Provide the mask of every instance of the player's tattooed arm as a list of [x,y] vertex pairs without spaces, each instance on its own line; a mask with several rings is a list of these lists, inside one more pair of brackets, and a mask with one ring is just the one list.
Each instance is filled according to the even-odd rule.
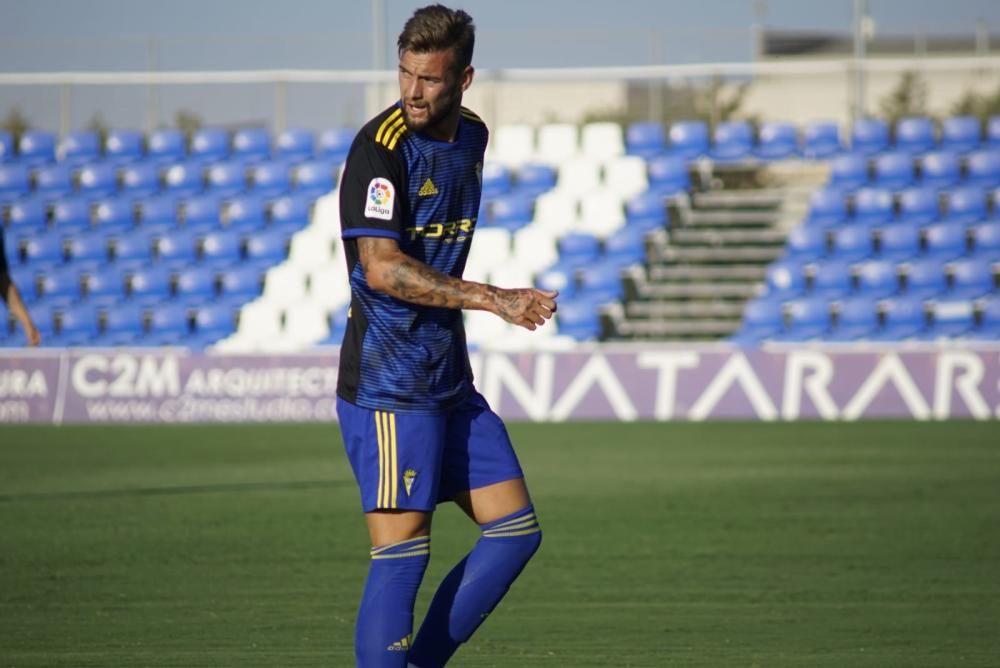
[[474,309],[491,311],[509,322],[532,330],[551,317],[556,308],[555,298],[558,293],[531,289],[505,289],[490,285],[458,279],[442,273],[402,252],[394,239],[362,237],[358,239],[359,257],[370,287],[401,300],[428,306],[459,309]]

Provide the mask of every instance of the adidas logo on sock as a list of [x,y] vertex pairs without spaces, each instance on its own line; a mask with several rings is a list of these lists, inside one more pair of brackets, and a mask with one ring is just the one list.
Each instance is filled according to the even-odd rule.
[[412,634],[409,634],[400,640],[393,643],[387,647],[387,651],[407,651],[411,647],[412,641]]

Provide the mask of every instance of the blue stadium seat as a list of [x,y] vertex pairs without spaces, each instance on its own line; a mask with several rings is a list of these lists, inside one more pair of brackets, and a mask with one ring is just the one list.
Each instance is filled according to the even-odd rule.
[[277,139],[277,157],[290,163],[295,164],[312,159],[314,155],[315,136],[311,130],[298,128],[294,128],[281,131]]
[[109,241],[106,233],[91,233],[74,235],[68,239],[67,246],[69,259],[74,265],[85,264],[98,265],[110,261]]
[[178,129],[160,129],[151,133],[148,140],[148,157],[154,162],[161,165],[179,163],[185,160],[187,156],[186,141],[184,134]]
[[266,223],[265,215],[266,211],[264,201],[258,196],[252,194],[238,197],[230,201],[225,211],[225,222],[230,228],[248,231],[263,227]]
[[196,336],[190,339],[191,345],[197,347],[209,344],[233,333],[236,328],[236,312],[232,305],[223,301],[201,306],[194,311],[194,322]]
[[933,189],[924,187],[913,187],[905,190],[899,194],[899,213],[897,217],[897,221],[920,227],[936,221],[940,218],[941,213],[938,195]]
[[859,295],[869,299],[879,299],[895,295],[899,291],[900,283],[897,268],[894,261],[879,259],[866,261],[857,265],[856,269],[858,282],[857,291]]
[[513,193],[533,198],[555,187],[557,176],[556,170],[548,164],[537,162],[533,162],[522,165],[517,171],[515,185]]
[[776,340],[787,341],[804,341],[822,338],[826,335],[831,326],[830,307],[829,301],[824,297],[813,297],[788,302],[785,307],[788,313],[789,325],[785,332],[775,337]]
[[610,257],[604,256],[594,262],[586,264],[579,269],[578,276],[580,289],[578,295],[585,298],[601,303],[611,302],[621,299],[623,295],[622,270],[628,264],[627,260],[616,256]]
[[55,202],[53,209],[53,226],[55,231],[64,236],[80,233],[85,233],[90,229],[92,221],[91,216],[91,205],[88,200],[77,197],[66,197]]
[[181,197],[189,197],[201,193],[204,188],[204,167],[202,162],[196,161],[188,161],[171,165],[164,171],[164,188],[165,192]]
[[874,249],[872,229],[867,226],[851,225],[835,230],[832,237],[832,257],[839,260],[852,262],[867,259],[874,254]]
[[[544,290],[554,290],[559,291],[561,300],[574,298],[577,292],[576,272],[579,267],[579,263],[568,262],[561,259],[538,273],[535,277],[535,287]],[[562,301],[560,301],[560,310],[562,307]]]
[[803,135],[803,154],[806,158],[816,160],[824,160],[832,157],[843,150],[839,128],[835,122],[827,121],[819,121],[806,124]]
[[900,190],[914,184],[916,173],[914,159],[910,153],[895,151],[876,155],[874,186],[892,190]]
[[981,319],[978,329],[979,338],[990,340],[1000,340],[1000,296],[995,295],[984,302],[981,311]]
[[841,301],[837,306],[835,325],[825,338],[835,341],[853,341],[865,339],[877,331],[879,325],[877,301],[867,295],[849,298]]
[[9,211],[9,228],[8,235],[12,232],[19,234],[23,233],[27,235],[43,231],[47,227],[48,213],[48,205],[44,198],[33,196],[26,196],[12,202]]
[[894,206],[892,193],[888,190],[877,188],[862,188],[855,193],[853,210],[851,219],[852,223],[859,225],[878,226],[890,222],[894,216]]
[[133,229],[135,225],[135,207],[131,201],[118,197],[114,197],[97,201],[94,208],[94,215],[99,231],[106,232],[124,233]]
[[583,233],[569,233],[560,238],[557,243],[561,261],[578,262],[583,263],[596,259],[600,252],[600,241],[592,235]]
[[997,288],[991,264],[980,259],[968,258],[951,263],[950,270],[952,281],[951,288],[946,297],[955,300],[975,300],[992,294]]
[[948,299],[935,301],[931,307],[932,321],[927,338],[951,338],[960,337],[972,330],[975,325],[975,310],[972,302],[953,298],[949,296]]
[[229,132],[223,128],[213,127],[206,127],[196,130],[191,140],[190,154],[192,158],[205,162],[213,162],[227,159],[230,155],[230,139]]
[[845,194],[842,190],[833,188],[824,188],[814,192],[810,198],[807,220],[808,225],[822,227],[833,227],[841,224],[847,220],[848,216],[847,200]]
[[247,165],[241,158],[215,163],[209,166],[207,172],[208,192],[219,197],[226,198],[245,192],[247,188]]
[[313,199],[308,196],[294,194],[279,198],[271,202],[270,209],[271,223],[277,225],[292,225],[298,227],[304,227],[309,224]]
[[507,166],[497,162],[492,162],[488,161],[483,165],[482,177],[483,197],[492,199],[498,197],[508,194],[511,190],[513,186],[513,177],[511,171]]
[[[0,129],[0,163],[11,162],[16,159],[15,143],[12,135],[9,131]],[[0,334],[2,334],[2,330],[0,330]]]
[[870,336],[871,340],[896,341],[916,337],[925,329],[927,322],[927,316],[922,300],[918,298],[908,297],[899,297],[882,301],[881,306],[883,318],[883,326],[879,332]]
[[247,264],[245,265],[232,265],[221,271],[220,276],[221,297],[231,304],[246,302],[259,296],[262,290],[264,272],[260,266]]
[[947,222],[970,225],[987,219],[988,215],[986,193],[979,187],[960,187],[949,192],[947,200],[948,204],[945,218]]
[[78,165],[99,160],[101,156],[100,145],[100,139],[97,133],[92,131],[83,130],[71,132],[59,142],[57,152],[58,161],[71,165]]
[[915,225],[903,222],[891,224],[878,228],[877,233],[880,258],[895,261],[905,260],[919,255],[921,251],[920,228]]
[[344,161],[357,133],[356,129],[346,128],[333,128],[322,131],[319,137],[318,144],[318,158],[324,160],[331,161],[338,164]]
[[205,303],[214,300],[217,294],[217,277],[215,268],[208,266],[185,267],[178,271],[176,283],[176,299],[186,303],[195,304]]
[[80,345],[89,343],[99,334],[99,312],[93,303],[85,302],[61,311],[58,317],[59,326],[58,331],[61,343],[65,345]]
[[600,303],[586,298],[579,298],[561,301],[555,317],[560,335],[568,336],[578,341],[595,340],[599,338],[601,331],[599,312]]
[[114,194],[118,191],[118,176],[116,168],[111,163],[104,162],[84,166],[79,172],[78,181],[80,194],[93,199]]
[[0,206],[12,202],[17,199],[28,194],[31,190],[31,176],[30,169],[24,164],[8,164],[0,163]]
[[691,188],[690,176],[686,160],[682,157],[675,155],[666,154],[653,157],[647,162],[648,189],[661,199],[686,192]]
[[64,260],[64,237],[57,230],[51,230],[28,238],[24,246],[25,262],[36,268],[52,265],[61,264]]
[[708,155],[710,146],[708,125],[701,121],[681,121],[671,124],[669,131],[669,151],[673,154],[689,160]]
[[1000,146],[1000,115],[993,115],[987,121],[985,142],[990,146],[996,147]]
[[146,266],[153,261],[156,236],[151,230],[140,228],[130,232],[116,237],[112,244],[113,254],[115,262],[124,263],[130,266]]
[[104,331],[97,339],[98,345],[127,345],[136,343],[145,333],[146,308],[140,303],[122,303],[110,306],[105,309],[105,326]]
[[[55,305],[42,302],[38,302],[30,305],[32,319],[42,338],[43,345],[47,345],[49,340],[55,336],[56,330],[56,314],[59,310]],[[27,343],[23,330],[12,318],[8,319],[5,317],[0,319],[0,347],[24,347]],[[22,297],[26,299],[25,291],[22,289]],[[24,286],[23,281],[16,281],[19,285]]]
[[717,124],[712,132],[712,143],[710,151],[711,159],[718,161],[735,161],[751,157],[754,146],[754,140],[753,129],[748,121],[725,121]]
[[495,199],[491,213],[493,217],[492,224],[513,231],[521,228],[531,223],[533,212],[533,200],[527,196],[516,194],[512,194]]
[[914,154],[927,152],[936,145],[934,122],[928,117],[904,117],[897,120],[895,128],[895,137],[894,146],[896,150],[907,152]]
[[129,281],[129,293],[130,299],[146,304],[154,304],[172,297],[172,270],[166,266],[158,265],[142,267],[133,272]]
[[755,153],[758,157],[767,160],[779,160],[799,157],[798,134],[797,129],[794,124],[785,122],[767,122],[762,125],[759,132],[759,141]]
[[38,291],[39,297],[48,303],[58,306],[65,306],[73,304],[79,301],[81,297],[81,272],[76,266],[61,266],[41,273],[38,283]]
[[663,196],[652,190],[647,190],[630,199],[626,204],[626,216],[627,226],[636,226],[648,230],[665,227],[668,223],[665,204]]
[[177,225],[179,220],[179,199],[174,195],[163,194],[151,196],[138,202],[139,219],[142,226],[151,228],[164,226],[168,227]]
[[981,122],[979,118],[974,116],[957,116],[943,118],[941,128],[942,132],[941,141],[941,146],[943,150],[953,151],[961,154],[977,149],[982,141],[981,130]]
[[729,340],[739,345],[753,346],[759,343],[782,333],[784,320],[781,302],[777,299],[764,297],[750,300],[745,304],[740,329]]
[[155,345],[178,345],[191,333],[191,326],[187,305],[180,303],[164,303],[151,310],[149,320],[148,343]]
[[855,152],[837,155],[831,162],[831,166],[829,186],[833,188],[844,190],[853,190],[865,186],[869,180],[867,155]]
[[243,128],[236,131],[233,137],[233,157],[254,161],[263,160],[270,158],[271,152],[271,139],[270,132],[265,128]]
[[217,193],[209,193],[204,195],[190,198],[184,201],[181,207],[184,224],[188,228],[206,231],[220,226],[222,218],[221,216],[223,200]]
[[877,118],[864,118],[856,121],[852,127],[851,138],[851,151],[871,155],[885,150],[889,144],[889,129],[886,122]]
[[959,154],[954,151],[943,151],[929,152],[921,157],[921,174],[920,183],[925,187],[940,190],[954,187],[961,179],[961,168]]
[[289,193],[292,187],[292,177],[289,165],[281,161],[270,161],[261,163],[251,168],[251,178],[253,185],[253,192],[262,197],[269,199],[280,197]]
[[964,184],[968,186],[988,188],[994,188],[1000,186],[1000,146],[989,149],[971,152],[967,157],[967,174]]
[[1000,262],[1000,221],[992,221],[979,224],[971,228],[974,250],[974,256],[983,260]]
[[216,267],[232,267],[243,260],[243,241],[241,233],[237,230],[229,229],[220,229],[208,233],[202,241],[202,261]]
[[662,125],[657,122],[638,122],[630,124],[626,129],[625,140],[627,154],[639,156],[648,160],[666,151],[666,134]]
[[21,164],[32,166],[51,163],[55,161],[56,138],[54,133],[38,130],[28,130],[22,134],[18,142],[18,159]]
[[609,259],[613,258],[627,264],[642,262],[646,256],[646,237],[650,230],[639,225],[628,225],[606,239],[604,243],[604,257]]
[[968,250],[968,238],[966,226],[960,223],[944,222],[923,227],[923,232],[925,248],[925,254],[940,261],[949,261],[966,254]]
[[903,294],[907,297],[923,300],[932,299],[946,292],[948,286],[943,264],[939,259],[929,258],[922,258],[908,262],[905,266],[904,283],[905,287]]
[[771,263],[766,270],[765,278],[767,289],[767,297],[779,301],[783,301],[799,297],[806,289],[806,282],[803,263],[793,260],[785,260]]
[[61,163],[41,165],[34,171],[34,193],[45,196],[52,200],[61,197],[72,194],[74,190],[72,169],[69,165]]
[[286,258],[288,249],[289,235],[281,229],[269,229],[252,232],[246,237],[246,255],[248,260],[258,264],[276,264]]
[[139,162],[125,166],[122,172],[122,195],[134,198],[143,198],[155,195],[161,191],[159,167],[151,162]]
[[799,226],[790,231],[786,239],[785,256],[798,262],[807,262],[824,257],[827,253],[828,243],[826,228],[815,225]]
[[191,229],[185,226],[173,229],[156,240],[156,253],[158,260],[175,267],[194,262],[197,258],[197,230]]
[[852,292],[853,286],[853,279],[850,262],[833,259],[829,259],[816,263],[813,270],[809,294],[827,299],[846,296]]
[[98,304],[116,303],[126,298],[127,277],[126,270],[119,265],[102,265],[84,274],[83,287],[88,302]]
[[143,138],[141,133],[135,130],[113,129],[108,134],[104,143],[105,160],[116,165],[122,165],[143,160],[144,155]]
[[336,188],[336,178],[337,166],[332,160],[326,159],[305,161],[295,169],[295,192],[304,195],[312,197],[319,197],[328,193]]

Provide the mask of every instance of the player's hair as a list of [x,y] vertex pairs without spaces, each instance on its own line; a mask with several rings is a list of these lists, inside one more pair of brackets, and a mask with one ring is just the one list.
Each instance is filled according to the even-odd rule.
[[456,55],[455,67],[460,71],[471,64],[475,39],[475,26],[471,16],[463,10],[453,10],[440,4],[434,4],[416,10],[413,15],[406,23],[397,41],[399,56],[405,51],[424,53],[452,49]]

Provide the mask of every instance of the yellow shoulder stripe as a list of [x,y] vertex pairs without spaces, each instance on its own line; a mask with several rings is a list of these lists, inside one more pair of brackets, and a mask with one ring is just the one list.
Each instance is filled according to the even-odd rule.
[[402,122],[402,112],[401,108],[398,108],[388,116],[379,127],[374,140],[379,143],[383,143],[383,136],[392,125]]
[[399,127],[388,133],[383,142],[389,150],[394,150],[398,141],[402,135],[406,132],[407,128],[404,124],[400,123]]

